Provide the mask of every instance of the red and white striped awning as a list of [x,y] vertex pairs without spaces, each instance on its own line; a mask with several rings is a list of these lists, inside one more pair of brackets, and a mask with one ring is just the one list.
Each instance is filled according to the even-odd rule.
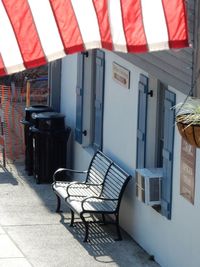
[[0,75],[4,75],[20,71],[45,64],[50,61],[63,57],[67,54],[73,53],[95,48],[103,48],[108,50],[135,53],[161,50],[175,48],[182,48],[188,46],[188,37],[185,4],[185,0],[16,0],[0,0]]

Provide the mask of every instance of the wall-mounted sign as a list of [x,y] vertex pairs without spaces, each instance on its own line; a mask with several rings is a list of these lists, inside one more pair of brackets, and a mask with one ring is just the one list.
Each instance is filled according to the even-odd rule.
[[196,153],[196,149],[185,141],[186,140],[182,139],[181,148],[181,161],[180,180],[180,194],[190,202],[193,204],[194,204],[194,200],[195,182],[195,173]]
[[130,71],[125,68],[114,62],[113,61],[112,70],[112,76],[113,80],[114,80],[122,86],[128,89],[130,88]]

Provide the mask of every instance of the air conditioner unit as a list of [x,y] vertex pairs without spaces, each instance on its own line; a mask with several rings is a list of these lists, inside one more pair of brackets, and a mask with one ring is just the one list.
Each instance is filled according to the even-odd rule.
[[161,180],[163,176],[163,170],[162,168],[158,168],[150,169],[145,168],[141,169],[137,169],[136,172],[136,197],[141,201],[148,205],[159,205],[161,201]]

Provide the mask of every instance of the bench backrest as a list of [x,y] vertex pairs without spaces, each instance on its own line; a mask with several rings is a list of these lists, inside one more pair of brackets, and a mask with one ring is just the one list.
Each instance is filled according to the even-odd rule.
[[86,180],[87,183],[98,184],[102,184],[104,180],[110,166],[112,162],[106,155],[99,151],[97,151],[93,157],[89,166],[87,175]]
[[113,163],[112,163],[106,175],[102,189],[101,193],[101,197],[117,200],[116,203],[116,209],[119,208],[120,203],[121,201],[122,195],[128,182],[131,177],[130,175],[120,168],[117,164]]

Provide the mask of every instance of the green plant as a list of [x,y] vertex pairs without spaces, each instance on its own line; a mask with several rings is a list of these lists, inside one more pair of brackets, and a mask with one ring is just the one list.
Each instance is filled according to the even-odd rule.
[[200,99],[189,97],[185,102],[177,104],[174,108],[177,110],[176,121],[176,122],[180,122],[187,125],[186,127],[190,126],[191,125],[200,125]]

